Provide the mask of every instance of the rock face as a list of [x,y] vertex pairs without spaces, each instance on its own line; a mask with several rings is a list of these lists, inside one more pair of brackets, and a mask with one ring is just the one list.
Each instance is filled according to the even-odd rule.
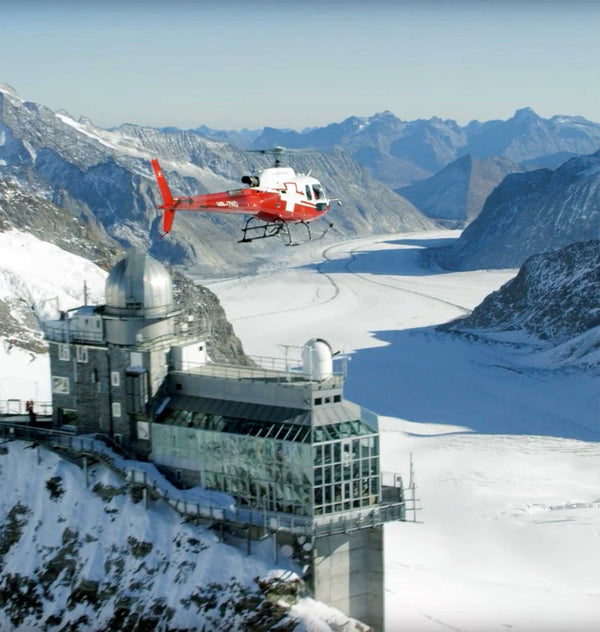
[[534,166],[555,167],[572,155],[594,153],[600,146],[600,124],[575,116],[554,116],[549,119],[540,118],[530,107],[516,111],[513,117],[505,121],[497,120],[484,122],[474,121],[461,128],[455,121],[433,118],[428,120],[402,121],[390,112],[383,112],[370,117],[351,117],[342,122],[301,132],[265,128],[260,136],[254,140],[252,147],[267,147],[278,145],[289,147],[310,147],[326,150],[340,148],[370,170],[372,174],[395,190],[432,175],[450,163],[467,154],[480,159],[502,156],[516,164],[532,160]]
[[[248,557],[244,552],[221,541],[208,526],[198,526],[188,522],[154,497],[145,508],[139,488],[130,485],[104,464],[90,465],[86,478],[77,465],[44,448],[39,448],[39,460],[30,443],[12,440],[0,448],[0,629],[9,632],[113,632],[154,631],[189,632],[196,630],[255,632],[291,632],[298,629],[343,630],[358,632],[365,627],[330,608],[307,598],[304,584],[297,574],[268,567],[267,557]],[[112,459],[112,466],[124,468],[123,461]],[[170,495],[178,491],[170,487]]]
[[465,270],[469,269],[518,267],[532,254],[558,249],[572,242],[600,238],[600,151],[592,155],[579,157],[569,160],[554,171],[544,169],[507,176],[487,199],[481,213],[465,230],[458,241],[452,246],[431,251],[426,255],[445,268]]
[[208,332],[207,348],[210,358],[216,362],[231,362],[243,365],[253,364],[251,360],[244,354],[242,344],[235,334],[216,295],[207,288],[196,284],[181,272],[172,271],[174,304],[186,314],[194,316],[195,320],[206,324]]
[[480,159],[467,155],[453,162],[431,177],[416,182],[408,186],[397,189],[398,193],[410,201],[426,215],[451,228],[462,227],[475,219],[482,209],[486,199],[492,191],[508,174],[523,171],[522,167],[503,157]]
[[[41,196],[29,193],[13,182],[0,181],[0,232],[15,230],[31,234],[38,239],[32,241],[28,251],[29,256],[43,266],[46,255],[42,253],[43,242],[49,242],[57,246],[63,251],[88,259],[107,271],[123,254],[123,248],[107,236],[102,227],[91,214],[80,217],[72,215]],[[31,291],[32,280],[27,278],[26,273],[3,268],[0,263],[0,280],[5,274],[10,281],[5,284],[6,296],[0,295],[0,337],[9,347],[16,346],[35,353],[44,353],[46,348],[39,322],[42,318],[41,303],[52,300],[53,294],[42,294]],[[216,295],[205,287],[197,285],[182,273],[176,271],[172,273],[176,303],[183,313],[204,324],[209,332],[208,347],[212,360],[248,363],[241,344],[236,336]],[[64,287],[66,293],[73,294],[74,288]],[[48,288],[48,292],[56,293],[56,289]]]
[[[272,240],[240,247],[237,243],[243,218],[199,213],[178,214],[170,239],[160,239],[161,214],[155,208],[161,202],[150,164],[151,158],[158,157],[175,196],[239,188],[241,176],[270,166],[270,160],[261,155],[245,153],[229,144],[208,139],[196,132],[165,131],[126,124],[112,131],[96,127],[87,119],[75,120],[66,113],[52,111],[44,106],[25,102],[5,87],[0,90],[0,177],[18,182],[26,189],[32,188],[59,206],[67,198],[71,213],[83,217],[91,214],[111,238],[124,247],[146,247],[160,259],[174,263],[198,263],[212,275],[250,267],[273,252],[281,252],[282,244]],[[298,171],[309,172],[321,180],[330,196],[343,198],[343,208],[334,207],[326,218],[335,224],[332,234],[348,236],[390,231],[420,230],[434,227],[434,223],[423,215],[409,202],[392,191],[345,154],[334,153],[292,157],[288,163]]]
[[60,201],[61,207],[40,195],[24,189],[15,182],[0,180],[0,232],[13,229],[29,233],[42,240],[51,242],[68,252],[90,259],[106,270],[122,251],[121,247],[107,235],[103,228],[89,211],[82,210],[81,216],[67,212],[73,203],[65,194]]
[[600,326],[600,239],[571,244],[555,252],[535,255],[527,259],[516,277],[487,297],[468,317],[454,321],[439,328],[457,331],[523,331],[551,344],[559,344]]

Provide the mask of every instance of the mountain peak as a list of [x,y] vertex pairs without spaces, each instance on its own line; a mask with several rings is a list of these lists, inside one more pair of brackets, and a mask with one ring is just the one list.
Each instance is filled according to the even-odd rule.
[[376,113],[369,118],[376,120],[377,120],[393,118],[395,119],[396,117],[391,111],[387,110],[384,111]]
[[525,107],[516,110],[513,118],[518,120],[540,118],[534,110],[530,107]]
[[14,96],[18,96],[18,93],[17,93],[15,88],[10,85],[6,83],[0,82],[0,91],[7,93],[8,93]]
[[11,96],[19,100],[19,101],[23,101],[23,100],[19,95],[14,87],[10,86],[9,84],[0,82],[0,92],[2,92]]

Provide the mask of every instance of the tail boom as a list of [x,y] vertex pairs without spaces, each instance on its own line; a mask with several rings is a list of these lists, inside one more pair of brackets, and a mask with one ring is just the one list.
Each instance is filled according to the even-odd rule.
[[165,235],[170,232],[173,222],[178,200],[174,199],[157,159],[156,158],[151,161],[152,165],[163,201],[163,205],[158,208],[163,208],[163,230]]

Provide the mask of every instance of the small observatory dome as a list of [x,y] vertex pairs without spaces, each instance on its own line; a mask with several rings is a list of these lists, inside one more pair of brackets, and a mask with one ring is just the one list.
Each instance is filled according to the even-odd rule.
[[333,370],[333,355],[331,347],[325,340],[318,338],[314,338],[305,343],[302,351],[303,373],[311,379],[321,381],[331,377]]
[[105,313],[113,315],[156,317],[160,318],[169,314],[173,309],[173,295],[171,275],[162,264],[145,252],[141,251],[135,251],[119,261],[111,270],[106,282],[105,292],[106,304]]

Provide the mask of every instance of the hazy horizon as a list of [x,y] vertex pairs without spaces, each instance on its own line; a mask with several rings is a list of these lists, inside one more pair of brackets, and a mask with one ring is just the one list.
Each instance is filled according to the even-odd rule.
[[267,126],[300,130],[341,121],[351,116],[369,116],[387,109],[403,120],[437,117],[464,125],[473,120],[509,119],[522,107],[531,107],[539,116],[576,115],[600,122],[600,37],[600,3],[580,1],[566,5],[556,2],[362,2],[327,0],[323,2],[193,2],[178,0],[167,5],[150,0],[132,3],[60,0],[53,3],[4,1],[0,17],[0,80],[14,87],[23,99],[90,118],[97,126],[110,127],[125,123],[192,128],[204,125],[219,129],[255,129]]

